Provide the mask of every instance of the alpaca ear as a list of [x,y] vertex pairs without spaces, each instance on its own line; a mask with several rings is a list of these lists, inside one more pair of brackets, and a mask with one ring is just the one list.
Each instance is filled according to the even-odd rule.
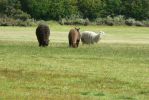
[[102,35],[105,35],[105,32],[102,31]]
[[104,35],[105,35],[105,32],[101,31],[100,30],[99,34]]
[[100,36],[101,33],[98,33],[97,36]]
[[76,28],[75,26],[75,28],[78,32],[80,29],[81,28]]
[[104,32],[100,31],[98,32],[101,34]]

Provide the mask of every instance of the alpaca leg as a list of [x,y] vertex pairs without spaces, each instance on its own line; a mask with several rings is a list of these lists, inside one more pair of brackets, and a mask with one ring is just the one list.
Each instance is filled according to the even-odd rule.
[[79,45],[80,39],[79,41],[78,39],[76,45],[77,43],[77,48]]
[[72,42],[70,38],[69,39],[69,47],[72,47]]

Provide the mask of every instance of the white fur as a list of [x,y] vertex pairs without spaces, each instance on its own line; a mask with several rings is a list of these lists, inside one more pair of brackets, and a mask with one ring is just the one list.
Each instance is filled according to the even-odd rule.
[[81,40],[83,44],[93,44],[98,42],[103,36],[104,35],[106,34],[102,31],[101,31],[98,33],[90,31],[85,31],[83,32],[82,32],[81,36]]

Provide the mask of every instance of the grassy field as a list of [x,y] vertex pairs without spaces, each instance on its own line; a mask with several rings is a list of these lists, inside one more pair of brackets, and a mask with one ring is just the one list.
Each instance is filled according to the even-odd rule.
[[61,26],[54,23],[50,24],[51,30],[50,45],[45,48],[39,48],[35,35],[35,31],[36,27],[0,27],[0,100],[6,99],[11,100],[15,99],[18,100],[149,100],[149,28],[145,27],[138,27],[116,26],[112,27],[104,26],[80,26],[81,31],[88,30],[98,31],[101,30],[105,31],[107,33],[103,39],[97,44],[93,45],[84,45],[80,44],[79,48],[75,49],[71,48],[68,48],[67,37],[68,32],[73,26]]

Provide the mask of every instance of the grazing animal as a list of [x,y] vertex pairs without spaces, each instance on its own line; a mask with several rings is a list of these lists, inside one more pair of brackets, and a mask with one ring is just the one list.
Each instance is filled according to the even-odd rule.
[[48,25],[43,24],[39,24],[36,30],[36,34],[38,42],[39,42],[39,46],[46,47],[44,46],[48,46],[49,42],[50,30],[48,26]]
[[86,31],[82,32],[81,36],[81,40],[83,44],[92,44],[96,43],[101,39],[103,35],[104,35],[106,34],[102,31],[101,31],[98,33],[97,33],[90,31]]
[[69,43],[69,47],[77,48],[79,45],[80,40],[81,36],[79,30],[81,29],[79,28],[74,28],[76,29],[71,29],[69,32],[68,37]]

